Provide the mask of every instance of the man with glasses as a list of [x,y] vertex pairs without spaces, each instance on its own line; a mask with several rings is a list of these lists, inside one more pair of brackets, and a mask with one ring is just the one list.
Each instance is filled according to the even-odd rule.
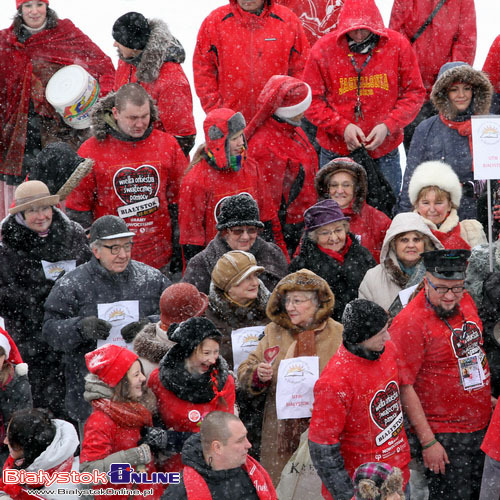
[[455,498],[466,499],[478,497],[484,456],[479,449],[492,411],[490,384],[490,373],[483,346],[482,326],[474,301],[464,289],[465,272],[470,251],[458,249],[426,252],[422,254],[426,271],[423,288],[418,294],[395,318],[390,328],[391,337],[400,351],[399,361],[402,379],[401,395],[404,408],[412,427],[414,442],[413,456],[426,468],[426,475],[429,482],[430,498]]
[[88,371],[85,364],[84,355],[103,343],[110,342],[125,345],[146,323],[159,321],[159,302],[162,291],[170,285],[170,281],[159,271],[143,263],[131,259],[134,233],[129,230],[124,220],[117,216],[107,215],[95,220],[90,229],[90,246],[94,256],[89,262],[66,274],[56,282],[45,303],[45,314],[42,336],[52,347],[64,353],[66,377],[66,408],[70,417],[79,422],[84,422],[91,412],[91,406],[83,400],[85,382],[84,378]]

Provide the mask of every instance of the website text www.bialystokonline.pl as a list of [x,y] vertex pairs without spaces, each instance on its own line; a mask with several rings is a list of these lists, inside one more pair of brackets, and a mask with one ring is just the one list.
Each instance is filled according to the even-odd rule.
[[[60,488],[52,490],[44,490],[43,495],[78,496],[88,496],[101,495],[105,496],[122,495],[149,496],[154,494],[154,488],[144,490],[123,488],[118,489],[110,488],[88,489],[81,489]],[[26,492],[31,495],[37,496],[40,495],[40,490],[32,489],[34,490],[27,489]]]

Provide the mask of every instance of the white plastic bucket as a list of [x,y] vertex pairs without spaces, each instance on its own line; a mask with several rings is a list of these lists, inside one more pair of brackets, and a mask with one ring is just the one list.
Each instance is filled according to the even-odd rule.
[[89,113],[99,96],[99,84],[84,68],[78,65],[70,65],[62,68],[53,75],[46,86],[45,94],[47,100],[62,117],[65,123],[73,128],[78,129],[88,128],[91,123]]

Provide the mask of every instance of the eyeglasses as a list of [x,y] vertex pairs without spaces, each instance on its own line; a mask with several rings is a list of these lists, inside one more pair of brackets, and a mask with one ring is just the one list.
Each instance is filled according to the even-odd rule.
[[347,182],[339,183],[333,182],[328,185],[328,186],[330,190],[338,190],[340,186],[344,190],[346,190],[352,188],[354,185],[355,184],[351,182]]
[[311,298],[306,299],[302,299],[294,298],[295,299],[290,298],[286,298],[284,302],[286,306],[291,305],[297,307],[306,302],[311,301]]
[[123,245],[101,245],[105,248],[109,249],[111,254],[113,255],[117,255],[119,254],[121,249],[122,249],[127,253],[131,252],[134,243],[132,242],[128,242],[130,243],[126,243]]
[[449,291],[451,290],[453,294],[458,294],[462,293],[465,289],[465,287],[463,286],[455,286],[451,287],[439,286],[435,286],[427,277],[427,281],[434,290],[440,295],[445,295]]
[[233,228],[229,228],[229,231],[236,236],[241,236],[242,234],[246,232],[249,236],[253,236],[257,234],[259,232],[259,228],[255,227],[241,228],[243,227],[235,227]]
[[343,227],[342,227],[330,230],[320,230],[316,232],[317,236],[322,237],[329,237],[334,234],[338,237],[341,237],[345,232],[345,228]]

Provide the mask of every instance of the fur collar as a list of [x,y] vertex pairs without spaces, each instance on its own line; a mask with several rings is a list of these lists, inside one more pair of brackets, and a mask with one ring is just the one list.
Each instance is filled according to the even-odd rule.
[[449,87],[456,82],[461,82],[469,84],[473,87],[473,99],[472,114],[477,115],[488,114],[493,93],[493,88],[488,78],[482,71],[476,70],[466,64],[448,69],[442,74],[435,83],[432,89],[431,96],[431,100],[438,111],[446,118],[450,120],[455,120],[458,114],[456,109],[450,103],[447,93]]
[[436,230],[445,233],[452,231],[459,223],[459,218],[456,209],[452,208],[448,216],[439,227],[431,221],[423,217],[422,218],[426,225],[432,230]]
[[[160,73],[162,65],[166,62],[183,63],[185,59],[185,51],[181,44],[171,33],[166,23],[159,19],[152,19],[148,22],[151,28],[151,32],[146,46],[142,52],[137,67],[136,74],[138,81],[149,83],[154,82],[158,77]],[[128,62],[127,60],[120,56],[123,61]]]
[[239,328],[243,325],[250,326],[248,325],[267,323],[266,308],[270,293],[262,282],[259,279],[259,290],[257,298],[248,307],[240,306],[227,299],[223,291],[216,287],[211,281],[209,295],[209,307],[215,316],[229,325],[232,329]]
[[166,332],[161,329],[158,323],[148,323],[138,334],[134,340],[134,350],[139,356],[155,364],[159,364],[161,360],[175,343],[169,340]]

